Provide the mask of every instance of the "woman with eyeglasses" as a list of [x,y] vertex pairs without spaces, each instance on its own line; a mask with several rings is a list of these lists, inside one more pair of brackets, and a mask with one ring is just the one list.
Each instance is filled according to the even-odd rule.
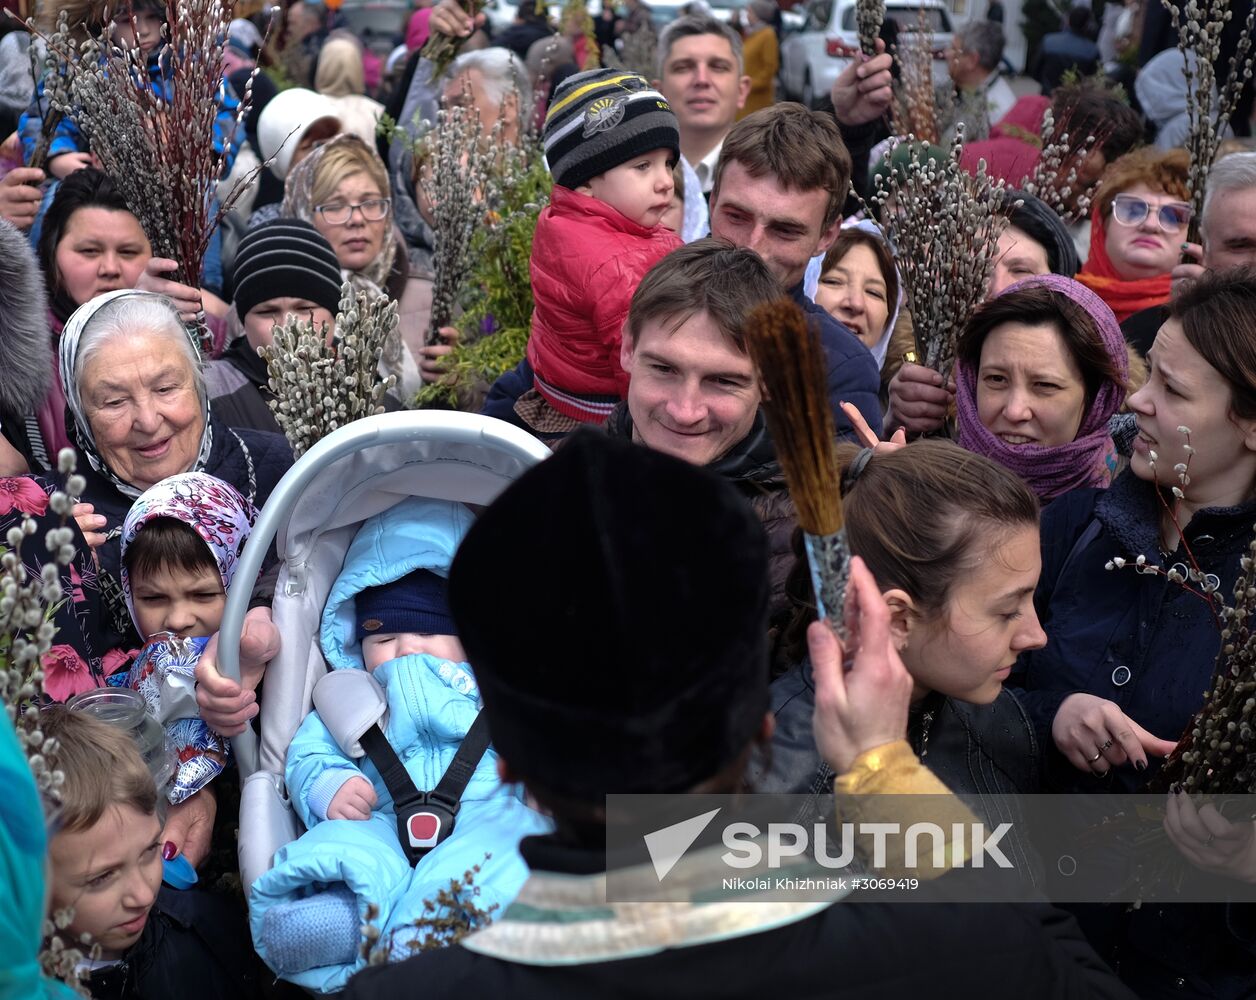
[[[405,253],[397,254],[399,239],[394,224],[387,170],[375,150],[355,134],[340,134],[309,154],[289,174],[280,216],[310,222],[331,244],[344,278],[362,291],[400,301],[411,279]],[[399,400],[409,400],[422,384],[415,361],[404,345],[400,329],[387,341],[380,364],[381,374],[398,376],[393,393]],[[406,326],[411,318],[403,307],[401,325]]]
[[1077,279],[1095,291],[1111,308],[1120,324],[1137,311],[1167,302],[1170,295],[1170,274],[1179,257],[1192,214],[1187,183],[1189,156],[1182,148],[1163,152],[1143,148],[1120,158],[1108,169],[1094,202],[1089,256]]

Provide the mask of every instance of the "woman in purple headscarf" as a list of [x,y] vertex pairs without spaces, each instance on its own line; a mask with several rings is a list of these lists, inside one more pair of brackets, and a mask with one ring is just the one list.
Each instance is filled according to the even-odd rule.
[[1112,310],[1092,291],[1069,278],[1045,274],[1016,283],[977,310],[958,340],[956,365],[958,441],[965,449],[989,457],[1020,475],[1044,503],[1074,488],[1108,486],[1117,470],[1117,454],[1107,424],[1125,402],[1129,372],[1127,348]]

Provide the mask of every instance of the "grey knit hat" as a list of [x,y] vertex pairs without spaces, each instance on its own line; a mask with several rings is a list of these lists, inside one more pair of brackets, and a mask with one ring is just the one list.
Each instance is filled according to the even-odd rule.
[[542,138],[546,159],[555,182],[569,189],[575,189],[594,177],[637,156],[658,149],[670,149],[679,157],[679,132],[677,120],[666,99],[640,75],[618,69],[597,69],[576,74],[566,79],[556,90],[546,118]]
[[333,316],[338,312],[342,282],[340,265],[329,242],[312,224],[298,219],[282,218],[260,225],[242,239],[237,249],[234,265],[234,306],[241,320],[257,305],[273,298],[288,297],[305,299],[326,308]]

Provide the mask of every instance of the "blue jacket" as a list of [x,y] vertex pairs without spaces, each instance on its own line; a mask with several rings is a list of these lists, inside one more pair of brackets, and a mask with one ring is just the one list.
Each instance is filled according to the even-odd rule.
[[[344,754],[314,711],[303,722],[289,748],[285,776],[289,796],[309,832],[277,852],[272,869],[253,883],[250,912],[255,944],[265,960],[262,923],[268,907],[306,894],[317,884],[345,883],[356,895],[364,920],[368,903],[379,908],[373,923],[381,929],[381,943],[391,941],[394,961],[408,956],[415,921],[424,915],[424,904],[478,864],[476,904],[483,909],[510,903],[528,875],[516,845],[522,836],[549,830],[548,823],[497,778],[495,751],[488,749],[465,789],[453,834],[411,868],[398,841],[391,796],[374,766],[365,758],[355,761]],[[350,547],[324,609],[321,630],[323,652],[331,669],[362,670],[361,646],[355,639],[354,597],[366,588],[389,582],[421,567],[445,575],[456,548],[474,518],[461,504],[412,497],[365,522]],[[428,655],[411,655],[381,664],[373,674],[385,690],[389,712],[385,733],[419,790],[430,790],[440,781],[478,712],[478,688],[467,664],[454,664]],[[373,783],[379,801],[370,821],[326,820],[326,809],[336,789],[357,774]],[[288,977],[305,988],[325,992],[338,991],[363,961],[352,964],[326,966]]]
[[[1044,510],[1042,522],[1043,569],[1035,599],[1048,644],[1023,655],[1011,683],[1024,686],[1017,694],[1034,722],[1047,753],[1048,782],[1057,792],[1136,791],[1160,767],[1157,759],[1141,774],[1130,765],[1113,769],[1103,779],[1077,771],[1056,749],[1049,730],[1064,697],[1082,691],[1110,700],[1156,737],[1180,739],[1209,686],[1220,644],[1218,628],[1204,600],[1161,576],[1140,574],[1130,565],[1109,571],[1103,567],[1116,556],[1164,565],[1159,546],[1159,504],[1151,486],[1126,470],[1108,490],[1081,490],[1062,496]],[[1250,905],[1177,905],[1144,905],[1138,910],[1101,906],[1080,914],[1093,946],[1140,996],[1248,997],[1256,988],[1256,914]],[[1219,576],[1220,594],[1229,599],[1256,522],[1256,500],[1235,508],[1207,508],[1195,514],[1185,530],[1187,542],[1203,572]],[[1185,561],[1181,546],[1168,563]]]
[[[217,97],[218,109],[214,124],[214,151],[220,154],[227,150],[223,170],[225,176],[231,169],[243,137],[244,127],[236,128],[236,117],[240,104],[227,85],[220,84]],[[28,109],[19,119],[19,132],[24,162],[29,163],[39,139],[47,104],[44,97],[44,82],[40,79]],[[65,116],[54,131],[48,152],[49,160],[61,154],[88,151],[88,143],[72,116]],[[167,50],[164,44],[150,54],[147,67],[151,86],[164,100],[169,101],[173,95],[174,73],[173,60],[165,57]]]

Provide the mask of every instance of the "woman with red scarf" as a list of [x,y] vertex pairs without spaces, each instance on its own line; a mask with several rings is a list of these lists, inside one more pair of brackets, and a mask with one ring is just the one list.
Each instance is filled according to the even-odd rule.
[[1170,273],[1177,262],[1191,216],[1187,183],[1189,156],[1182,148],[1162,153],[1148,147],[1123,156],[1108,169],[1094,203],[1089,258],[1076,278],[1098,294],[1114,312],[1119,323],[1137,311],[1167,302],[1170,295]]

